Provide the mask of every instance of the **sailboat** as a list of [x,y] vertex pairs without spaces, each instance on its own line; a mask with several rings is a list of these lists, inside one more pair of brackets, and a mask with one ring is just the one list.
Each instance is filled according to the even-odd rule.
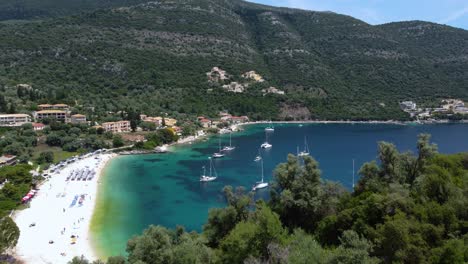
[[302,157],[304,156],[308,156],[310,154],[309,149],[307,142],[306,137],[304,137],[304,150],[298,153],[298,156]]
[[255,158],[254,161],[257,162],[261,160],[262,160],[262,158],[260,154],[260,150],[259,148],[258,154]]
[[269,186],[270,185],[266,182],[264,182],[264,173],[263,160],[261,160],[261,169],[262,167],[261,173],[262,171],[261,176],[261,181],[258,182],[253,186],[252,191],[256,191],[256,190],[265,188]]
[[225,156],[222,152],[221,145],[221,138],[219,138],[219,151],[213,154],[212,157],[215,158],[221,158]]
[[[200,177],[200,182],[208,182],[213,181],[217,179],[217,176],[216,171],[213,165],[212,159],[210,158],[209,157],[210,163],[209,175],[206,175],[206,169],[204,165],[203,168],[203,173]],[[213,176],[212,171],[214,171],[214,175]]]
[[265,141],[260,147],[266,149],[271,148],[272,146],[272,145],[268,143],[268,135],[265,133],[266,140]]
[[269,122],[269,126],[265,128],[265,131],[272,132],[274,131],[274,128],[271,121]]
[[232,144],[232,132],[230,132],[230,137],[229,146],[225,146],[222,150],[223,151],[231,151],[235,149],[234,145],[233,147]]
[[352,182],[352,187],[354,190],[355,184],[355,161],[353,158],[353,167]]

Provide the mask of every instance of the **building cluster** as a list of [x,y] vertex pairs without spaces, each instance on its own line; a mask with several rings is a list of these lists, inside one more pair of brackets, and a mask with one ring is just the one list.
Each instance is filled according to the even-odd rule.
[[234,116],[226,112],[221,112],[220,114],[219,112],[219,117],[214,119],[210,119],[203,116],[199,116],[197,119],[200,124],[205,128],[220,128],[226,124],[232,125],[244,123],[249,121],[249,118],[246,116]]
[[120,120],[122,121],[109,122],[105,122],[100,125],[94,126],[92,127],[97,129],[101,128],[105,131],[108,132],[117,133],[130,132],[131,130],[131,126],[130,121],[126,120]]
[[146,122],[155,123],[155,124],[157,128],[168,127],[173,127],[176,125],[177,121],[177,120],[173,118],[161,117],[162,116],[153,117],[142,114],[141,116],[140,114],[140,120],[144,122]]
[[411,117],[415,117],[419,119],[426,119],[434,117],[434,115],[439,114],[443,114],[449,116],[455,114],[461,114],[463,115],[468,114],[468,107],[465,107],[464,101],[459,99],[445,99],[441,101],[440,106],[435,108],[418,108],[416,103],[412,101],[405,101],[400,103],[400,108],[411,115]]
[[[71,114],[70,106],[63,104],[42,104],[38,106],[38,111],[32,112],[32,116],[28,114],[0,114],[0,126],[7,127],[17,127],[21,126],[25,124],[32,124],[35,130],[41,130],[44,128],[39,125],[36,125],[40,122],[45,119],[53,119],[64,122],[68,123],[79,124],[86,124],[87,122],[86,116],[81,114]],[[32,123],[34,119],[37,123]]]

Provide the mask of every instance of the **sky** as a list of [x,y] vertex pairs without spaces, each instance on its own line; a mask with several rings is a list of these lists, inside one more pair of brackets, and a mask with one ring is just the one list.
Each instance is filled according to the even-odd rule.
[[297,8],[318,11],[332,11],[336,13],[349,15],[371,24],[379,24],[391,22],[413,20],[421,20],[444,24],[468,30],[468,0],[249,0],[247,1],[276,6]]

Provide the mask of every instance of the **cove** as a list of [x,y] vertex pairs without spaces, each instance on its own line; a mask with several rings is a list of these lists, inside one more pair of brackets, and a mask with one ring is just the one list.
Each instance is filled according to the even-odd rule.
[[[94,247],[100,257],[105,257],[125,254],[126,241],[133,236],[139,234],[149,225],[160,225],[172,228],[182,224],[188,230],[200,231],[207,218],[209,208],[225,206],[221,190],[226,185],[246,187],[249,191],[253,184],[260,179],[261,171],[260,163],[254,161],[260,145],[265,141],[265,125],[249,125],[244,127],[244,131],[232,135],[232,144],[237,148],[222,159],[213,160],[219,177],[215,182],[199,183],[202,166],[209,166],[208,157],[218,150],[218,135],[191,145],[174,146],[171,153],[135,156],[123,156],[116,158],[109,163],[100,179],[99,193],[91,228]],[[323,179],[339,182],[350,190],[352,185],[352,160],[355,159],[356,173],[363,163],[376,159],[378,141],[386,141],[394,143],[400,151],[416,151],[417,134],[428,133],[432,135],[431,141],[437,144],[441,153],[456,153],[468,150],[468,124],[397,125],[379,124],[276,124],[274,133],[269,133],[269,141],[274,147],[261,152],[264,160],[265,180],[270,181],[277,164],[285,161],[288,153],[294,153],[304,148],[304,138],[306,136],[311,155],[320,163]],[[268,189],[256,192],[256,198],[268,199]],[[229,135],[221,135],[222,145],[229,145]]]

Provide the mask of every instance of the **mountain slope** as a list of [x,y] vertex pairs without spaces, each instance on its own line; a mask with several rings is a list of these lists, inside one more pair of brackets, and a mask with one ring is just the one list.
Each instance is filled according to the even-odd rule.
[[[29,83],[50,97],[60,100],[79,99],[80,104],[96,106],[98,111],[116,110],[132,106],[147,112],[173,111],[181,113],[208,114],[224,109],[240,114],[247,114],[257,118],[281,118],[369,119],[406,118],[398,109],[398,100],[414,99],[420,102],[434,102],[443,97],[460,97],[468,100],[468,31],[418,21],[372,26],[351,17],[327,12],[316,12],[264,6],[240,1],[182,0],[178,1],[155,1],[137,5],[96,11],[71,17],[56,18],[51,20],[0,26],[0,61],[0,84],[9,88],[19,83]],[[244,94],[228,93],[218,86],[208,83],[206,73],[216,65],[232,75],[231,81],[243,82],[241,74],[252,69],[261,74],[268,82],[249,86]],[[272,85],[286,91],[286,96],[262,96],[261,89]]]

